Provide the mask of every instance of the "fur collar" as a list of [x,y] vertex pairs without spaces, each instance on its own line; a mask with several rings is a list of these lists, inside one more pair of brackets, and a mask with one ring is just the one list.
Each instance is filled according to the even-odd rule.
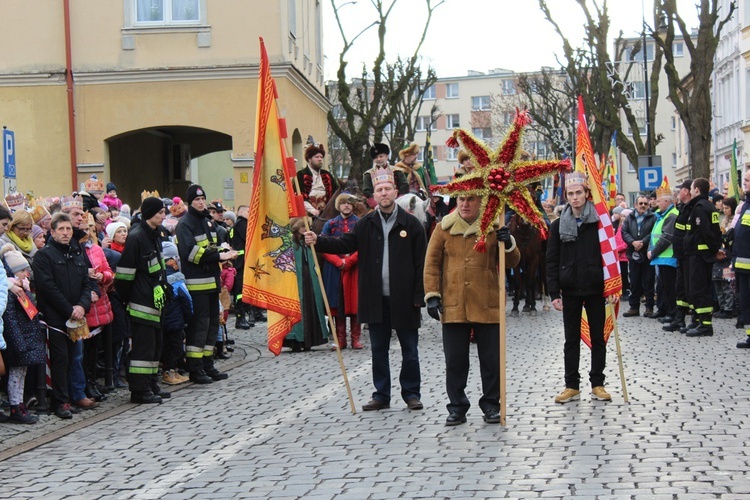
[[[454,235],[461,235],[466,238],[468,238],[479,234],[480,219],[479,217],[471,224],[468,223],[458,215],[458,210],[454,210],[443,218],[441,222],[441,228],[446,231],[449,231],[449,234]],[[493,228],[496,229],[500,227],[496,220],[493,224]]]

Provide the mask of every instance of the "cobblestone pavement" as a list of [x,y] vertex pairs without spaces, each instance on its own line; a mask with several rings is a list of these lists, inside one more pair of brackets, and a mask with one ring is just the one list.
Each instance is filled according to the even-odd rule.
[[[0,490],[14,498],[344,498],[348,499],[413,498],[747,498],[750,493],[748,446],[750,442],[748,352],[734,347],[744,333],[733,328],[733,320],[715,320],[716,336],[692,339],[678,333],[663,333],[655,320],[638,317],[618,320],[630,403],[623,402],[614,339],[608,345],[607,387],[614,399],[610,403],[592,401],[586,389],[581,401],[557,406],[552,399],[563,386],[561,313],[547,311],[535,317],[508,318],[508,426],[485,425],[478,407],[479,379],[475,353],[468,391],[474,405],[464,426],[445,427],[444,365],[438,324],[426,316],[420,339],[424,411],[410,411],[395,397],[389,410],[363,413],[360,407],[372,394],[369,350],[344,352],[344,360],[358,411],[352,415],[335,354],[325,350],[274,357],[263,348],[264,328],[239,333],[229,380],[204,387],[182,386],[167,403],[156,406],[128,404],[125,394],[69,422],[46,415],[37,426],[0,425]],[[395,383],[399,354],[395,340],[391,359]],[[582,373],[585,381],[590,352],[583,346]]]

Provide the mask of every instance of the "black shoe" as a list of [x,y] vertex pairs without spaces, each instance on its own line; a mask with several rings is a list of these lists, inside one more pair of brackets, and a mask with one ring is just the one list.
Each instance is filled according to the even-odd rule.
[[156,395],[149,391],[145,392],[135,392],[131,393],[131,403],[140,404],[157,404],[162,403],[162,398],[158,395]]
[[363,411],[378,411],[378,410],[390,408],[390,403],[381,401],[373,399],[367,403],[362,406]]
[[171,394],[172,393],[160,390],[158,392],[154,392],[155,395],[162,398],[163,399],[169,399],[171,398]]
[[235,340],[233,339],[227,339],[225,343],[228,345],[233,345],[235,344]]
[[206,372],[204,373],[214,381],[218,381],[227,379],[229,374],[221,372],[218,369],[214,368],[213,369],[204,371]]
[[235,324],[235,329],[249,330],[251,326],[250,325],[246,320],[244,316],[245,315],[242,315],[237,317]]
[[711,325],[705,325],[701,324],[696,328],[691,329],[686,332],[686,337],[690,337],[713,336],[713,329]]
[[407,407],[411,410],[422,410],[424,407],[422,402],[417,398],[410,398],[410,399],[406,401]]
[[54,410],[54,414],[58,417],[62,419],[72,419],[73,413],[71,405],[68,403],[64,403],[66,404],[58,405]]
[[691,330],[698,328],[701,324],[697,322],[693,322],[688,325],[683,326],[679,329],[680,333],[686,333]]
[[746,338],[742,341],[738,342],[736,345],[737,348],[750,348],[750,336],[746,336]]
[[258,311],[254,311],[253,314],[253,318],[255,322],[267,322],[267,318],[262,312]]
[[452,412],[446,419],[445,426],[456,426],[461,424],[466,423],[467,420],[465,414],[461,414],[456,412]]
[[681,331],[685,326],[685,324],[683,323],[673,323],[675,322],[662,326],[662,330],[669,332]]
[[228,353],[231,353],[235,351],[234,347],[230,346],[226,346],[225,348]]
[[229,354],[222,352],[224,351],[220,351],[216,350],[218,351],[214,354],[214,359],[229,359],[231,356]]
[[668,315],[658,319],[659,322],[666,325],[671,323],[675,320],[674,316]]
[[492,424],[498,424],[501,422],[501,418],[499,410],[489,410],[484,413],[483,419],[485,423]]
[[715,318],[722,319],[728,319],[732,318],[732,313],[729,311],[720,310],[713,314],[714,319]]
[[198,384],[209,384],[213,383],[213,379],[206,374],[203,370],[197,370],[199,371],[190,372],[189,378],[191,382]]
[[100,392],[95,383],[90,382],[86,384],[85,391],[85,396],[97,402],[100,402],[106,400],[106,396]]
[[653,309],[646,308],[645,313],[644,311],[643,317],[648,318],[656,318],[658,313],[655,313]]

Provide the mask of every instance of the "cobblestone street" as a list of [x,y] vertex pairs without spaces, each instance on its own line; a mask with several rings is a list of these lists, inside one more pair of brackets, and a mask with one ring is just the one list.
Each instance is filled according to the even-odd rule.
[[[508,318],[507,427],[485,424],[478,408],[479,374],[474,351],[468,391],[473,405],[465,425],[445,427],[444,367],[439,324],[425,315],[420,341],[423,411],[409,411],[399,398],[396,385],[390,410],[362,413],[361,406],[372,393],[369,349],[343,353],[357,409],[352,415],[335,354],[326,349],[274,357],[264,347],[265,330],[259,327],[237,334],[237,352],[223,367],[230,369],[230,380],[206,386],[180,386],[162,406],[131,405],[122,389],[100,408],[64,421],[45,415],[37,426],[0,425],[1,490],[15,498],[426,498],[746,498],[750,493],[748,445],[750,441],[748,352],[734,347],[745,332],[734,329],[734,320],[715,320],[715,337],[697,339],[662,331],[655,319],[620,318],[619,323],[630,404],[623,401],[613,337],[608,345],[607,388],[614,398],[610,403],[593,401],[586,386],[590,352],[582,347],[582,400],[557,406],[552,399],[562,388],[562,314],[548,311],[534,317]],[[392,376],[396,382],[400,357],[395,339],[392,345]]]

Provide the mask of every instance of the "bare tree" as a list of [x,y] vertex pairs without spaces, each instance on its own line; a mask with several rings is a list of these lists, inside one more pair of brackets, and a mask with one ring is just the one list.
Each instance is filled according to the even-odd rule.
[[[336,4],[336,0],[330,0],[332,5],[339,30],[344,46],[340,54],[334,95],[328,95],[332,99],[337,99],[341,106],[338,117],[332,110],[328,113],[328,122],[333,132],[341,141],[351,157],[351,168],[350,175],[359,178],[370,162],[368,150],[371,141],[380,142],[384,134],[384,129],[395,121],[399,113],[398,102],[407,97],[409,85],[419,72],[419,52],[426,37],[434,10],[442,4],[444,0],[439,1],[433,5],[433,0],[425,0],[427,15],[420,40],[410,57],[401,61],[401,66],[386,64],[386,54],[385,49],[387,20],[398,0],[391,0],[387,6],[383,0],[371,0],[377,20],[351,38],[346,33],[340,12]],[[363,66],[360,78],[350,82],[347,78],[347,55],[359,37],[373,27],[377,28],[378,49],[371,67]],[[420,102],[426,88],[423,84],[416,93]],[[429,70],[424,80],[430,79]]]
[[[711,131],[713,112],[710,89],[711,77],[714,67],[714,58],[723,27],[731,18],[737,7],[734,1],[730,2],[728,12],[720,13],[719,0],[700,0],[696,5],[699,9],[699,25],[697,33],[692,33],[678,12],[675,0],[665,0],[656,4],[657,14],[665,16],[666,28],[662,38],[652,31],[652,36],[665,55],[666,61],[664,67],[669,82],[669,96],[685,127],[690,145],[689,152],[692,176],[710,178]],[[680,75],[676,69],[674,61],[673,45],[676,29],[681,34],[691,57],[690,70],[687,75]]]

